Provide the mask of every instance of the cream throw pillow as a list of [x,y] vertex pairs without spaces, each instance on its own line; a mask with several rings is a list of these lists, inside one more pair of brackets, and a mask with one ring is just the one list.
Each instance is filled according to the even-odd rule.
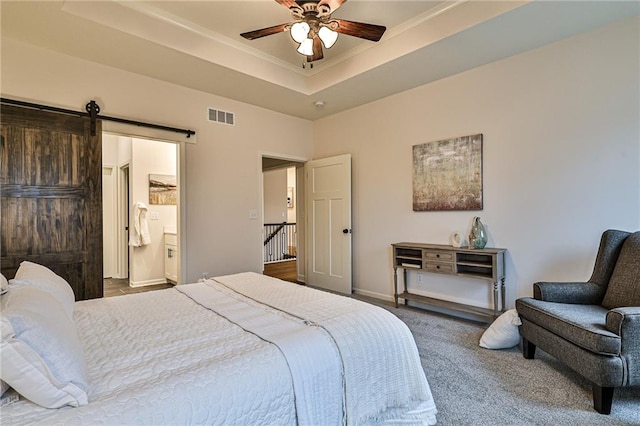
[[521,321],[515,309],[512,309],[505,312],[497,318],[483,334],[480,340],[479,345],[484,348],[491,349],[502,349],[514,347],[519,343],[520,336],[518,326],[521,325]]

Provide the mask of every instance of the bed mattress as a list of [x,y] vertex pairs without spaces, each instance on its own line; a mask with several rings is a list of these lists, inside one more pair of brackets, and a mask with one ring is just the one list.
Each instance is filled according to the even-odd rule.
[[75,408],[45,409],[23,399],[0,409],[2,424],[181,424],[257,425],[334,424],[378,424],[382,423],[435,424],[436,408],[412,337],[406,326],[388,311],[360,301],[296,285],[254,273],[242,273],[154,292],[78,302],[75,306],[74,319],[86,356],[90,383],[89,404]]

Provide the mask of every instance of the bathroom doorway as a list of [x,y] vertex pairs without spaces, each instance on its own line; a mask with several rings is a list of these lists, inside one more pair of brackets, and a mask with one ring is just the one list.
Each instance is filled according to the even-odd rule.
[[[180,207],[179,184],[179,144],[168,141],[163,141],[104,132],[103,137],[103,197],[104,295],[108,296],[171,286],[179,282],[179,255],[178,220]],[[171,248],[167,251],[166,242],[171,242]],[[168,273],[167,266],[172,269]]]

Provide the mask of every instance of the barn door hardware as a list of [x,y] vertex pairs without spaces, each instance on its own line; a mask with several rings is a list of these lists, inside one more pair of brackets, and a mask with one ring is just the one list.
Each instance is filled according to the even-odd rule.
[[96,124],[98,113],[100,112],[100,108],[98,104],[93,100],[86,104],[85,109],[89,115],[90,121],[90,126],[91,136],[96,136]]
[[86,112],[81,112],[45,105],[4,98],[0,98],[0,103],[19,106],[41,110],[49,111],[78,116],[86,116],[90,118],[91,136],[96,136],[96,124],[97,120],[110,121],[157,129],[186,134],[188,139],[197,132],[191,130],[172,127],[150,123],[114,117],[99,115],[100,110],[100,106],[93,100],[86,104],[85,109]]
[[91,126],[92,136],[95,136],[95,120],[97,119],[134,125],[138,126],[182,133],[186,134],[189,139],[191,135],[195,135],[195,131],[177,128],[155,124],[107,116],[102,115],[98,115],[100,108],[98,104],[91,100],[85,107],[92,121]]

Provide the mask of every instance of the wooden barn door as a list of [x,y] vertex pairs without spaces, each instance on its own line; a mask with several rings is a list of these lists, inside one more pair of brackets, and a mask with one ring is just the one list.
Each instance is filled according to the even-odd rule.
[[13,277],[21,261],[27,260],[47,266],[71,284],[77,300],[103,297],[102,267],[103,263],[102,247],[101,140],[101,122],[97,123],[96,136],[90,136],[90,123],[88,118],[42,111],[14,106],[1,105],[0,176],[1,215],[0,220],[0,268],[7,278]]

